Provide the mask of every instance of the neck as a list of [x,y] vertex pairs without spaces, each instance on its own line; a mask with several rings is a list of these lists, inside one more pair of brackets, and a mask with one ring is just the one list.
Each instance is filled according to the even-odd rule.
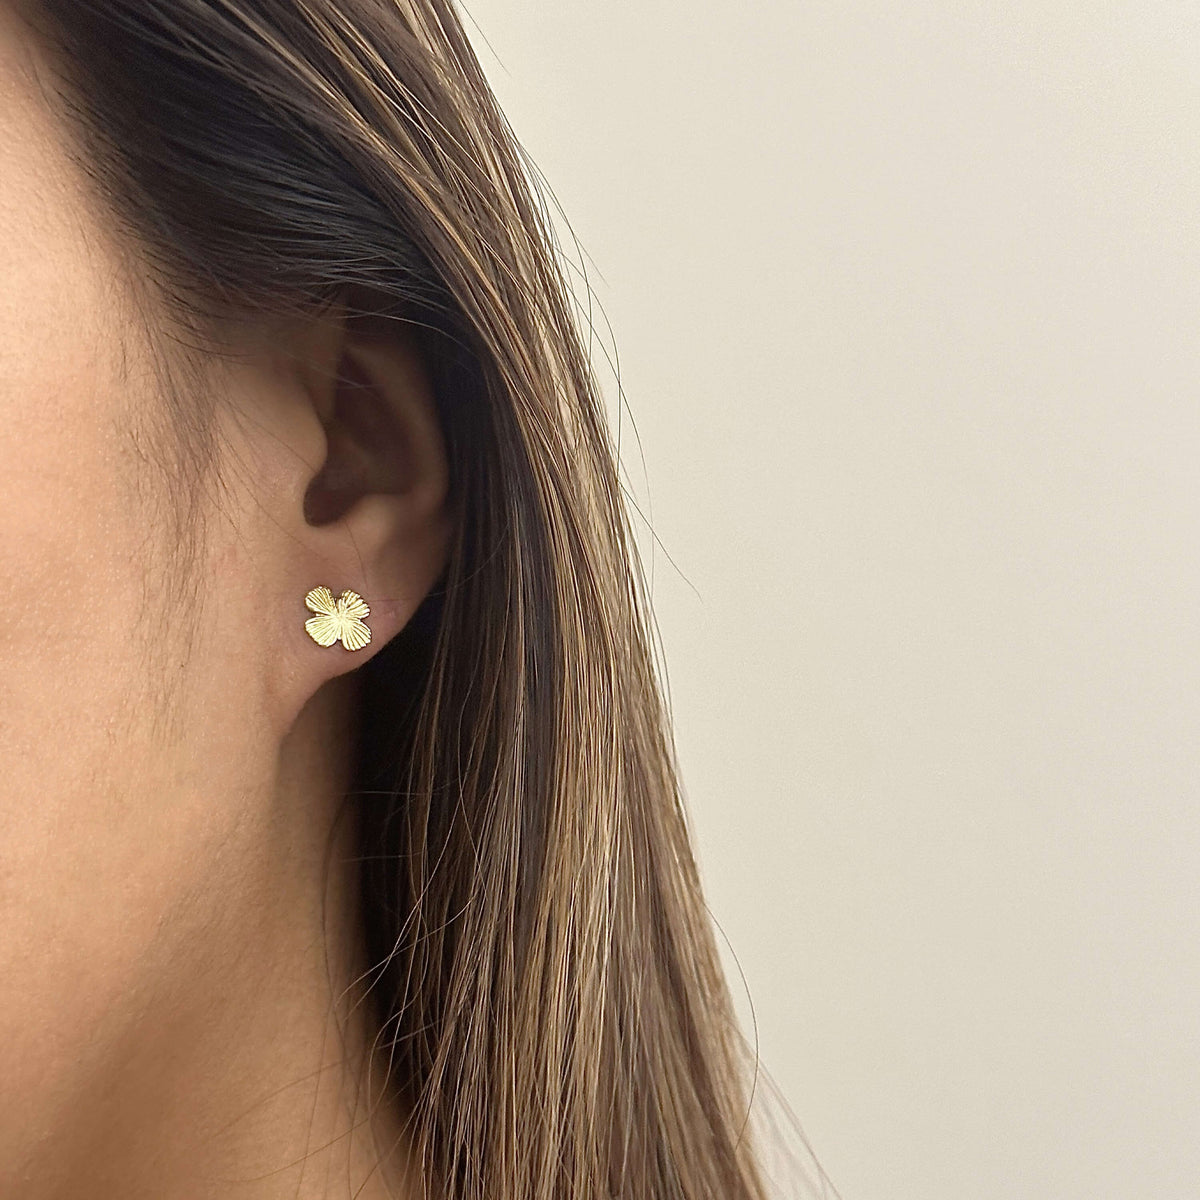
[[63,1122],[72,1163],[59,1162],[58,1181],[45,1196],[152,1197],[156,1200],[350,1200],[380,1200],[419,1195],[398,1148],[384,1164],[376,1147],[402,1147],[398,1122],[379,1101],[385,1071],[369,1053],[373,1036],[358,984],[367,966],[359,943],[354,806],[337,820],[348,778],[348,749],[353,745],[351,680],[321,690],[290,732],[271,783],[237,801],[245,807],[229,824],[217,849],[160,920],[161,936],[112,1016],[112,1031],[98,1030],[92,1043],[97,1055]]

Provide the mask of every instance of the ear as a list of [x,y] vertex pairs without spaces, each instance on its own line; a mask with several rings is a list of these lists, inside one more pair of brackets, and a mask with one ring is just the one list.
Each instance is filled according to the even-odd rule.
[[[275,362],[286,363],[276,378],[269,438],[260,439],[257,462],[267,463],[272,500],[260,533],[274,544],[262,558],[273,572],[280,636],[273,641],[269,688],[285,727],[323,683],[368,661],[404,627],[444,569],[449,545],[448,467],[429,368],[413,324],[341,302],[290,335]],[[357,593],[370,611],[347,623],[343,606],[332,613],[323,612],[346,591]],[[305,598],[315,589],[322,589],[310,607]],[[370,639],[359,648],[363,625]]]

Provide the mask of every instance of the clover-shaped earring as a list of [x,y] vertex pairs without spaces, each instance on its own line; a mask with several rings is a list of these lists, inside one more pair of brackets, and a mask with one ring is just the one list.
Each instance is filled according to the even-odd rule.
[[360,650],[371,641],[371,631],[362,619],[369,615],[370,609],[361,596],[352,590],[344,590],[336,600],[328,587],[318,586],[307,593],[304,604],[317,615],[306,620],[305,628],[314,641],[323,646],[331,646],[340,639],[346,650]]

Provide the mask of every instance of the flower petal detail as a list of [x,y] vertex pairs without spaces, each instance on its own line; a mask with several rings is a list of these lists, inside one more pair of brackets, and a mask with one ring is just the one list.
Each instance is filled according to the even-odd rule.
[[369,607],[359,594],[351,590],[344,590],[336,602],[339,613],[344,617],[362,619],[371,613]]
[[305,598],[305,604],[311,611],[331,617],[336,615],[338,611],[337,605],[329,588],[325,586],[319,586],[309,591]]
[[305,623],[305,628],[314,641],[323,646],[331,646],[337,641],[342,632],[343,623],[336,615],[322,614],[309,618]]
[[371,641],[371,632],[368,626],[360,620],[354,618],[350,618],[344,621],[341,637],[344,647],[348,650],[358,650],[366,646]]

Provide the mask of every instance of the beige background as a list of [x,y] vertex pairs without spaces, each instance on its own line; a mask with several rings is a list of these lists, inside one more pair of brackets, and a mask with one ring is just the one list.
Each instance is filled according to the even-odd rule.
[[[1197,558],[1200,553],[1200,9],[1185,3],[868,3],[471,0],[481,54],[510,120],[566,209],[612,331],[644,461],[626,416],[621,451],[635,498],[653,511],[655,591],[681,751],[711,905],[741,963],[757,1015],[763,1055],[845,1200],[1196,1200],[1200,1195],[1200,623]],[[614,344],[598,311],[597,356]]]

